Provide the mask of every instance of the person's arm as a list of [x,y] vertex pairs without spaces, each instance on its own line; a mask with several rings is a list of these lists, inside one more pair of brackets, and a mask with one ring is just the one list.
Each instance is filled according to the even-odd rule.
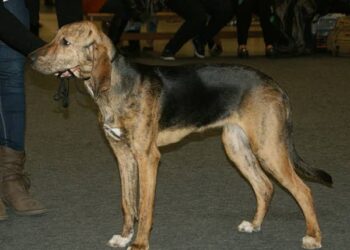
[[30,32],[16,17],[5,8],[2,0],[0,0],[0,40],[21,53],[26,56],[33,51],[42,46],[45,45],[45,42]]

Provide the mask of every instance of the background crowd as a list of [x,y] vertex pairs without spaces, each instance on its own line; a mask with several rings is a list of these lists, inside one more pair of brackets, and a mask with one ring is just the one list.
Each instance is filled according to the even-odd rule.
[[[106,12],[115,14],[110,24],[109,35],[115,44],[119,44],[121,35],[126,29],[139,33],[140,27],[133,28],[127,27],[128,21],[132,20],[142,22],[148,22],[149,18],[155,11],[170,10],[182,17],[184,21],[164,48],[161,57],[166,60],[174,60],[176,54],[186,42],[191,41],[194,46],[194,54],[199,58],[204,58],[206,45],[214,55],[221,54],[221,43],[214,36],[231,21],[235,19],[235,25],[237,29],[237,40],[238,46],[237,53],[238,57],[248,57],[249,53],[247,48],[248,32],[251,25],[253,16],[257,17],[261,26],[265,45],[265,53],[267,57],[274,57],[279,54],[303,54],[312,52],[314,43],[311,33],[311,26],[316,17],[334,12],[350,14],[350,0],[219,0],[215,1],[205,0],[193,0],[189,1],[173,0],[103,0],[99,1],[83,0],[84,8],[87,8],[86,12]],[[126,52],[138,52],[140,48],[138,41],[132,41]],[[152,31],[156,29],[156,24],[153,19]]]

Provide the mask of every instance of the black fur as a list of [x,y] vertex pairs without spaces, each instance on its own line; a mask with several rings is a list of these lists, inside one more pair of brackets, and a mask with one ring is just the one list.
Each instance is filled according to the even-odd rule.
[[200,127],[205,126],[228,116],[232,111],[237,110],[241,102],[243,96],[256,85],[263,83],[263,80],[259,74],[251,69],[243,66],[221,65],[186,65],[188,66],[166,67],[159,67],[155,68],[155,72],[162,82],[161,107],[162,109],[160,121],[160,129],[172,127],[181,127],[189,126]]

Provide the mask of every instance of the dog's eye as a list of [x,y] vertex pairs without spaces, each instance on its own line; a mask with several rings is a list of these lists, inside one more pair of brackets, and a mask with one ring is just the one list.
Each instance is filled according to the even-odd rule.
[[62,44],[65,46],[69,46],[71,43],[64,38],[62,40]]

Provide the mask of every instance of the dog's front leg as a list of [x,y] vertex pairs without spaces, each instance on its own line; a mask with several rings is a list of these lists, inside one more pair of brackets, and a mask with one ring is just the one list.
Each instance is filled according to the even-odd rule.
[[116,142],[114,139],[107,136],[113,151],[117,158],[118,162],[119,169],[121,182],[122,200],[122,207],[124,219],[123,228],[121,235],[115,235],[109,240],[108,245],[112,247],[125,247],[129,244],[132,239],[134,231],[134,223],[137,216],[137,208],[136,204],[137,194],[137,182],[138,178],[137,171],[137,163],[129,147],[125,143],[121,142]]
[[157,173],[160,156],[159,151],[155,143],[150,146],[149,150],[142,151],[135,154],[138,163],[139,169],[139,211],[139,219],[138,230],[136,238],[134,242],[127,250],[145,250],[149,249],[149,241],[150,233],[152,225],[153,217],[153,211],[155,194]]

